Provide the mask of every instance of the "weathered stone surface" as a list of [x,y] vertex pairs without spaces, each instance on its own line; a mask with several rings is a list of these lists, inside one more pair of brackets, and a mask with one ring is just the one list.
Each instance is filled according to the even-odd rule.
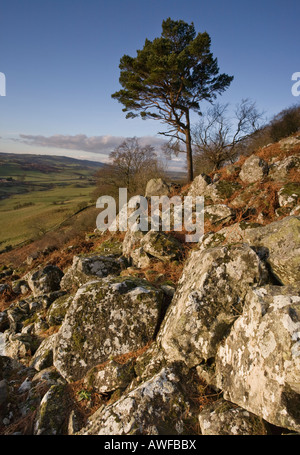
[[168,195],[170,191],[170,187],[169,186],[163,179],[159,178],[154,178],[147,182],[145,193],[145,197],[157,196]]
[[289,178],[289,174],[291,170],[296,169],[294,170],[299,170],[300,168],[300,157],[297,155],[293,155],[286,158],[275,163],[274,164],[270,170],[269,175],[269,176],[272,180],[281,181],[287,181]]
[[63,276],[63,271],[56,266],[52,265],[48,265],[42,269],[36,271],[32,274],[30,274],[28,280],[28,284],[33,293],[34,297],[39,295],[49,293],[60,290],[60,282]]
[[124,364],[121,364],[117,362],[112,360],[100,370],[97,367],[88,372],[84,380],[85,384],[89,387],[93,387],[93,389],[100,393],[105,393],[113,391],[120,388],[126,388],[133,379],[135,375],[134,372],[133,361],[130,361]]
[[93,255],[89,256],[74,256],[72,265],[66,272],[61,282],[61,288],[67,290],[73,288],[77,288],[90,281],[119,273],[121,269],[121,263],[120,259],[113,257],[98,255]]
[[183,360],[190,368],[214,356],[218,346],[242,310],[245,295],[251,286],[268,282],[269,277],[264,265],[255,252],[248,245],[234,245],[206,250],[202,252],[196,251],[192,253],[185,266],[173,299],[158,335],[158,340],[168,359],[173,360]]
[[56,334],[53,334],[45,339],[40,345],[31,360],[30,365],[33,368],[38,371],[40,371],[53,365],[53,351],[56,338]]
[[224,227],[216,232],[209,232],[204,235],[199,242],[199,250],[202,251],[209,248],[213,248],[227,244],[246,243],[246,230],[253,229],[257,227],[261,227],[261,224],[248,222],[241,222],[235,223],[229,226]]
[[142,247],[132,250],[131,257],[133,265],[137,267],[138,268],[144,268],[149,267],[151,263],[151,259],[147,253],[146,253]]
[[216,358],[216,377],[218,387],[223,390],[225,399],[233,402],[273,424],[296,431],[300,431],[300,414],[299,410],[300,402],[300,347],[299,343],[300,323],[300,295],[299,286],[269,286],[249,290],[244,307],[243,314],[237,319],[224,343],[219,346]]
[[59,325],[63,322],[64,318],[69,307],[73,299],[73,296],[64,295],[55,300],[51,305],[47,313],[47,322],[48,322],[50,326]]
[[204,219],[210,220],[209,221],[213,224],[217,224],[215,225],[223,224],[229,221],[234,218],[235,214],[235,212],[230,208],[224,204],[216,204],[214,205],[206,206],[204,210]]
[[190,196],[194,197],[199,196],[204,196],[207,186],[211,184],[212,182],[211,178],[208,176],[204,174],[199,174],[201,175],[196,176],[193,181],[190,187],[187,195]]
[[122,251],[124,256],[130,257],[131,254],[133,250],[134,250],[140,246],[140,243],[145,234],[145,233],[140,230],[134,231],[136,230],[128,229],[125,235],[123,242],[123,247]]
[[222,399],[204,407],[199,416],[199,420],[201,432],[204,435],[266,435],[267,431],[266,427],[261,418],[260,418],[240,407],[238,407]]
[[267,175],[268,171],[268,164],[262,159],[255,155],[251,155],[243,164],[239,176],[242,181],[246,183],[253,183],[261,180]]
[[259,228],[244,230],[244,241],[258,250],[259,254],[264,254],[267,261],[271,267],[273,273],[282,284],[291,284],[300,281],[300,217],[287,217],[281,220]]
[[189,408],[189,404],[186,400],[181,387],[180,378],[172,367],[164,368],[150,380],[145,382],[129,393],[122,396],[118,401],[102,410],[97,411],[89,420],[88,425],[77,434],[82,435],[137,435],[182,434],[184,430],[184,420],[187,416]]
[[300,183],[288,183],[281,188],[278,193],[278,197],[279,205],[282,207],[288,207],[293,208],[300,204]]
[[299,146],[300,144],[300,136],[289,136],[289,137],[282,139],[279,142],[281,149],[285,149],[290,150],[294,148],[295,146]]
[[142,239],[140,243],[144,251],[150,255],[154,257],[163,261],[168,261],[180,258],[183,250],[180,242],[170,235],[164,233],[160,231],[149,231]]
[[123,255],[129,259],[133,265],[139,268],[146,267],[150,265],[151,259],[141,246],[141,241],[145,235],[145,232],[128,229],[125,236],[123,243]]
[[67,380],[76,380],[82,378],[89,369],[107,360],[111,356],[115,356],[127,353],[143,347],[154,335],[159,318],[163,292],[150,285],[147,281],[130,278],[110,278],[88,283],[78,290],[69,309],[59,332],[54,350],[54,365]]
[[291,216],[264,226],[260,226],[256,223],[240,222],[221,229],[215,233],[209,233],[205,235],[199,243],[199,250],[201,251],[222,245],[242,242],[247,244],[253,248],[270,266],[272,272],[277,280],[283,284],[291,284],[300,281],[300,216]]
[[22,362],[28,360],[30,356],[34,354],[38,347],[41,341],[38,337],[30,334],[21,333],[13,334],[5,331],[5,354],[9,357],[19,360]]
[[30,289],[26,280],[20,279],[21,280],[16,280],[12,282],[12,289],[14,293],[19,294],[26,294]]
[[37,418],[35,423],[34,434],[37,435],[56,435],[63,434],[63,426],[67,416],[68,411],[68,407],[66,405],[66,400],[65,385],[52,385],[41,401],[39,410]]

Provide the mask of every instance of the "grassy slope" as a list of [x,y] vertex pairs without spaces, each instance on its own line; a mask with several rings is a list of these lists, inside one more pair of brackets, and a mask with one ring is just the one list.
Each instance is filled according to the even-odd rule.
[[94,181],[93,176],[97,168],[101,167],[101,163],[89,163],[62,157],[47,157],[27,155],[0,154],[0,177],[11,177],[14,182],[0,183],[0,251],[8,245],[14,246],[27,240],[35,238],[39,234],[53,228],[68,218],[83,206],[89,204],[94,187]]

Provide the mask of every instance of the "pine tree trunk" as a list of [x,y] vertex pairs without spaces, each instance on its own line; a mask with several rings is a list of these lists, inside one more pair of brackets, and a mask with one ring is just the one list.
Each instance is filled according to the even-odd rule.
[[187,173],[188,181],[189,183],[193,181],[193,158],[191,142],[190,121],[189,117],[189,113],[187,110],[186,115],[186,129],[185,133],[186,137],[186,143],[187,163]]

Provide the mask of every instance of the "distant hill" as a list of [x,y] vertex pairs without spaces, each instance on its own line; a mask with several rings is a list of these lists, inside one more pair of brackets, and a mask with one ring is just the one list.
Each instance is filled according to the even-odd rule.
[[78,169],[87,171],[88,170],[95,171],[106,166],[104,163],[86,160],[81,160],[73,158],[62,156],[39,155],[29,154],[0,153],[0,177],[4,177],[12,173],[16,175],[22,174],[22,172],[35,171],[46,173],[65,171],[66,169],[73,170]]

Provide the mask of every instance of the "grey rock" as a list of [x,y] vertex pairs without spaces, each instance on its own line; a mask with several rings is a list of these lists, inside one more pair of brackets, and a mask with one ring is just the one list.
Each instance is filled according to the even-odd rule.
[[222,399],[204,407],[204,409],[200,412],[199,417],[200,428],[203,435],[267,435],[267,429],[262,419],[253,414],[250,413],[244,409]]
[[234,210],[233,210],[226,205],[224,204],[216,204],[214,205],[206,206],[204,210],[204,218],[205,220],[209,220],[211,223],[216,225],[223,224],[229,221],[234,218],[235,214]]
[[216,358],[216,378],[217,386],[223,390],[224,398],[240,406],[271,423],[277,426],[299,431],[300,427],[299,405],[300,401],[300,347],[299,343],[300,323],[300,298],[299,285],[289,286],[266,286],[249,290],[245,302],[242,315],[237,319],[223,344],[219,346]]
[[234,245],[225,247],[218,247],[201,252],[193,251],[184,268],[171,304],[168,309],[157,338],[165,354],[166,358],[172,361],[180,360],[186,363],[190,368],[199,364],[203,361],[215,356],[218,346],[226,335],[230,327],[241,312],[244,304],[244,299],[249,287],[268,282],[269,278],[267,271],[263,263],[254,251],[248,245]]
[[72,266],[68,268],[61,282],[62,289],[67,290],[79,287],[90,281],[105,277],[109,275],[115,275],[120,273],[122,263],[119,258],[100,255],[95,255],[85,256],[74,256]]
[[244,163],[239,174],[241,180],[246,183],[252,183],[260,181],[267,175],[268,171],[268,164],[262,159],[255,155],[251,155]]
[[63,271],[56,266],[52,265],[48,265],[41,269],[40,269],[29,275],[28,284],[33,293],[34,296],[38,296],[42,294],[45,294],[60,290],[60,282],[63,276]]
[[26,280],[20,279],[21,280],[16,280],[12,282],[12,289],[14,293],[19,294],[26,294],[30,289],[28,284]]
[[50,326],[61,325],[64,319],[68,309],[73,299],[73,296],[65,295],[64,295],[55,300],[51,305],[48,310],[47,315],[47,321]]
[[297,155],[293,155],[288,157],[273,164],[272,168],[270,169],[269,176],[272,180],[281,181],[288,181],[289,179],[289,174],[292,169],[299,170],[300,166],[300,157]]
[[183,249],[179,241],[170,235],[160,231],[155,231],[151,230],[143,237],[140,243],[141,246],[146,253],[162,261],[168,261],[172,260],[179,259],[182,253]]
[[47,368],[52,366],[53,364],[53,352],[54,346],[56,339],[56,334],[53,334],[45,339],[40,345],[33,356],[29,365],[33,368],[38,371],[40,371]]
[[184,430],[184,419],[188,416],[189,403],[182,392],[180,378],[177,373],[171,366],[163,369],[149,380],[145,382],[127,394],[123,395],[119,400],[103,409],[101,409],[91,416],[87,425],[76,434],[81,435],[129,435],[182,434]]
[[201,175],[196,176],[193,181],[190,187],[187,195],[190,196],[194,197],[199,196],[205,196],[205,193],[207,188],[212,182],[211,178],[208,176],[204,174],[199,174]]
[[281,207],[285,207],[294,208],[300,203],[300,183],[288,183],[281,188],[278,193],[278,198],[279,204]]
[[130,361],[124,364],[121,364],[117,362],[112,360],[106,365],[101,369],[93,368],[86,376],[84,382],[89,387],[93,387],[93,389],[100,393],[108,393],[120,388],[122,389],[127,387],[128,385],[133,379],[135,375],[134,372],[133,361]]
[[35,422],[34,431],[34,435],[58,435],[63,434],[64,428],[64,423],[67,417],[68,409],[66,401],[65,385],[53,385],[44,396],[40,404],[39,411]]
[[253,229],[248,229],[244,231],[244,241],[265,255],[267,261],[277,279],[283,284],[292,284],[300,281],[300,217],[291,216],[265,226]]
[[54,349],[54,365],[58,370],[68,381],[81,379],[91,368],[108,360],[110,356],[115,356],[125,354],[143,347],[154,335],[158,321],[163,297],[163,292],[150,285],[147,281],[130,278],[110,278],[88,283],[78,290],[69,308],[63,323],[59,331]]
[[154,178],[147,182],[145,193],[145,197],[157,196],[168,195],[170,191],[170,187],[169,186],[163,179],[159,178]]

